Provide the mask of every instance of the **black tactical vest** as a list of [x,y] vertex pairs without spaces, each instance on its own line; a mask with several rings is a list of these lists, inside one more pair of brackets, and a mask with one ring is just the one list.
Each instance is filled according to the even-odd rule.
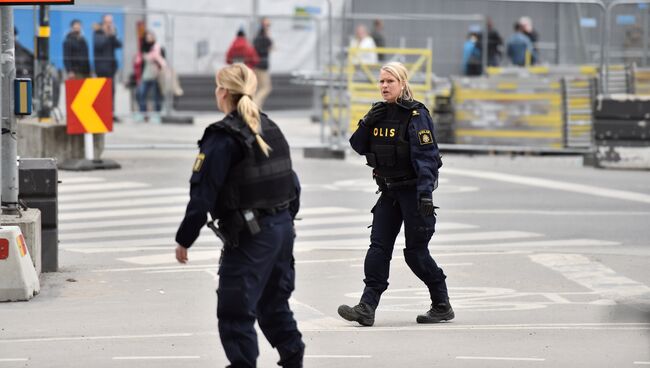
[[370,128],[370,153],[366,154],[367,164],[374,168],[374,174],[384,178],[415,178],[416,174],[412,165],[411,159],[408,129],[413,110],[424,106],[418,102],[400,102],[395,105],[396,113],[388,116]]
[[251,130],[237,114],[231,114],[225,119],[213,125],[215,129],[221,129],[231,134],[244,148],[245,156],[243,160],[231,169],[219,196],[217,207],[223,210],[262,209],[271,209],[286,205],[296,197],[296,191],[293,177],[289,146],[284,136],[276,124],[265,115],[260,113],[261,123],[260,133],[265,141],[272,149],[267,158],[261,150]]

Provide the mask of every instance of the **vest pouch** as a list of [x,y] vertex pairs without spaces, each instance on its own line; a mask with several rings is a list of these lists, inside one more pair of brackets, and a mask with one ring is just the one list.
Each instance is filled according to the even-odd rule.
[[377,162],[376,155],[373,153],[366,153],[365,156],[367,161],[367,165],[374,168],[377,167]]
[[374,149],[375,154],[377,163],[379,166],[388,167],[394,167],[396,164],[396,153],[394,145],[377,145]]

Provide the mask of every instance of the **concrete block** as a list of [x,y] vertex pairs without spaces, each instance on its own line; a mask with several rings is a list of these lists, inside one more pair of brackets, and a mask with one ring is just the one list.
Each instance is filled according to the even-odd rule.
[[0,302],[9,301],[28,301],[40,292],[40,284],[38,276],[32,263],[29,256],[29,251],[26,245],[26,240],[22,234],[19,226],[2,226],[0,229]]
[[[18,119],[17,128],[18,139],[17,144],[18,155],[21,157],[38,158],[50,157],[55,158],[59,161],[70,159],[79,159],[84,158],[84,140],[83,135],[68,135],[66,131],[66,125],[60,124],[38,122],[35,118]],[[94,134],[94,149],[95,159],[99,159],[104,149],[104,134]]]
[[0,214],[0,226],[18,226],[23,234],[26,243],[32,260],[33,265],[37,273],[40,274],[42,269],[41,244],[41,214],[39,210],[30,208],[26,210],[22,211],[18,215]]
[[41,228],[41,272],[58,272],[58,228]]

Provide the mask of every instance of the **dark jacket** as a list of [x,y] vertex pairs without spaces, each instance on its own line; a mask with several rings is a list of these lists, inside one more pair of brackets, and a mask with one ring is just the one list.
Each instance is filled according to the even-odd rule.
[[77,34],[70,32],[64,41],[63,48],[63,54],[64,64],[66,72],[72,72],[76,74],[89,75],[91,70],[90,71],[89,53],[87,41],[85,39],[81,34]]
[[122,47],[122,44],[115,35],[108,35],[101,29],[94,32],[93,43],[94,41],[94,55],[95,73],[100,77],[108,77],[112,78],[115,74],[118,68],[117,61],[115,55],[115,50]]
[[33,75],[34,68],[34,54],[29,50],[16,41],[15,46],[15,55],[16,77],[19,78],[32,78],[33,80],[34,74]]
[[256,69],[265,70],[269,70],[269,56],[270,50],[273,44],[272,40],[267,36],[265,32],[260,31],[254,40],[254,47],[259,57],[259,63],[255,67]]

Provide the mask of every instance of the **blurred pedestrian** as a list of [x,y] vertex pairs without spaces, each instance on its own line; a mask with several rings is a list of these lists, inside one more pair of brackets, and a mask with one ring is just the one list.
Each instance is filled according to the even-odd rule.
[[482,49],[479,40],[479,34],[475,31],[471,30],[463,46],[463,56],[462,60],[463,70],[463,74],[467,76],[478,76],[482,74]]
[[292,168],[289,146],[278,126],[257,108],[251,97],[256,88],[255,74],[240,62],[217,71],[215,93],[218,108],[226,114],[224,119],[207,127],[199,143],[200,152],[194,164],[190,181],[190,197],[185,216],[176,234],[176,259],[181,263],[188,262],[188,250],[197,238],[207,219],[207,212],[218,225],[218,230],[212,221],[208,224],[224,244],[220,263],[217,308],[219,335],[231,367],[255,367],[259,353],[255,325],[256,321],[267,339],[278,351],[280,357],[279,366],[290,368],[302,367],[305,346],[288,302],[295,285],[293,247],[294,241],[293,220],[299,209],[300,184]]
[[432,194],[438,184],[438,170],[442,165],[437,144],[433,133],[434,129],[430,114],[423,104],[413,99],[413,93],[409,84],[406,66],[398,62],[391,62],[382,67],[379,74],[379,87],[383,101],[374,103],[350,139],[351,146],[358,154],[366,156],[367,164],[373,168],[373,176],[379,188],[381,195],[372,210],[373,216],[370,239],[371,243],[364,261],[365,286],[359,302],[356,306],[341,305],[338,309],[338,315],[349,321],[355,321],[364,326],[373,326],[375,318],[375,312],[382,294],[388,287],[389,270],[395,242],[403,223],[406,242],[404,253],[405,261],[414,274],[427,286],[431,300],[431,308],[416,318],[417,323],[434,323],[451,320],[456,316],[450,304],[444,272],[431,257],[428,246],[435,229],[436,217]]
[[[386,46],[385,38],[383,34],[384,25],[382,19],[375,19],[373,22],[373,30],[371,36],[377,48],[385,48]],[[377,54],[378,61],[381,62],[386,59],[386,55],[381,52]]]
[[533,24],[531,18],[527,16],[524,16],[519,19],[519,23],[521,26],[523,33],[528,37],[532,44],[532,49],[530,65],[534,65],[539,63],[539,51],[538,47],[539,35],[537,31],[533,28]]
[[[351,61],[355,64],[374,64],[378,62],[377,54],[375,51],[376,45],[372,37],[368,33],[366,26],[361,24],[356,27],[355,32],[355,36],[352,40],[350,46],[352,48],[357,48],[361,50],[357,52],[357,57]],[[369,51],[363,51],[363,49],[373,49]]]
[[514,29],[515,33],[509,38],[506,44],[507,54],[512,64],[518,66],[528,66],[530,63],[534,56],[533,44],[523,31],[522,26],[519,22],[514,24]]
[[[101,24],[95,27],[93,38],[93,42],[94,70],[97,77],[111,78],[113,97],[113,111],[115,106],[114,95],[115,97],[115,75],[118,69],[118,63],[115,55],[115,51],[123,46],[121,42],[118,38],[112,15],[110,14],[103,15]],[[114,115],[114,121],[120,121]]]
[[273,47],[273,43],[269,33],[269,31],[271,24],[269,18],[263,17],[260,23],[260,29],[253,42],[255,50],[259,57],[259,62],[255,65],[254,70],[258,83],[258,87],[253,99],[260,109],[263,109],[264,103],[266,99],[272,90],[272,84],[269,69],[270,53]]
[[249,68],[253,69],[260,61],[259,57],[253,46],[247,40],[243,28],[240,28],[237,33],[227,52],[226,59],[227,64],[242,63],[246,64]]
[[[160,123],[160,117],[159,112],[161,111],[163,98],[159,82],[160,77],[167,66],[166,62],[163,56],[161,46],[156,40],[155,35],[150,31],[146,31],[141,40],[141,44],[140,53],[142,62],[141,70],[142,70],[137,91],[137,97],[140,112],[144,115],[143,117],[136,115],[136,121],[142,119],[156,123]],[[154,110],[151,114],[147,114],[147,103],[151,92]]]
[[[488,53],[487,58],[488,66],[494,67],[499,66],[501,61],[502,55],[503,40],[500,34],[494,27],[492,19],[488,17],[487,19],[488,41]],[[483,45],[482,38],[482,34],[479,34],[478,41],[481,46]]]
[[73,19],[70,24],[70,30],[65,39],[63,45],[63,60],[67,79],[79,79],[88,78],[90,75],[89,48],[86,40],[82,33],[82,23],[77,19]]

